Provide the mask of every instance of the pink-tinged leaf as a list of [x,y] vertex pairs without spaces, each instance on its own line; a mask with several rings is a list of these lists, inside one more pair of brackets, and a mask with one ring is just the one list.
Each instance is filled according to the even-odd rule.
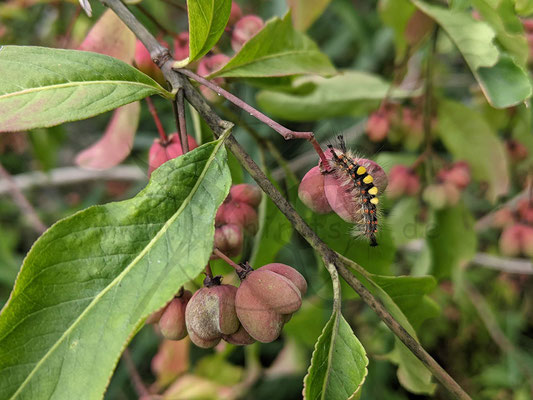
[[106,10],[89,32],[78,50],[90,51],[99,53],[114,57],[130,64],[132,63],[135,53],[135,36],[129,29],[116,15],[112,10]]
[[101,170],[110,168],[116,166],[121,162],[130,154],[135,134],[138,126],[140,111],[140,106],[139,102],[134,102],[116,109],[101,139],[90,147],[84,150],[77,155],[75,160],[76,164],[83,168]]

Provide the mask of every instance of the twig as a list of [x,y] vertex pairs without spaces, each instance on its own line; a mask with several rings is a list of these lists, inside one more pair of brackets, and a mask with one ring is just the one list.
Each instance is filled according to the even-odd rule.
[[[474,264],[491,269],[512,273],[533,275],[533,264],[530,260],[517,258],[509,258],[496,256],[484,253],[476,253],[470,262],[470,264]],[[405,251],[418,252],[422,251],[424,244],[424,239],[417,239],[408,243],[402,247]]]
[[16,205],[27,218],[33,227],[35,231],[41,234],[47,229],[46,225],[42,222],[36,211],[31,204],[26,198],[13,179],[7,170],[0,163],[0,176],[6,181],[8,188],[9,186],[10,193]]
[[[226,141],[226,145],[263,190],[286,216],[295,228],[322,257],[327,264],[333,264],[348,283],[400,339],[428,368],[443,385],[448,390],[459,399],[470,400],[469,396],[453,379],[421,346],[412,336],[407,333],[385,308],[350,272],[340,261],[335,252],[328,248],[268,179],[257,165],[231,135]],[[143,43],[153,57],[167,79],[175,90],[183,88],[186,99],[192,104],[217,136],[233,124],[223,120],[216,114],[189,81],[183,78],[180,73],[173,76],[169,65],[172,61],[169,52],[164,50],[142,25],[133,16],[120,0],[99,0],[104,4],[109,5]],[[306,139],[313,135],[309,132],[293,132],[276,123],[261,113],[234,97],[248,111],[254,111],[258,119],[270,126],[280,127],[286,139],[296,138],[295,133]],[[184,70],[177,70],[190,77],[190,71]],[[197,77],[211,85],[210,82],[194,74]]]
[[212,279],[213,277],[213,275],[209,262],[206,266],[204,271],[206,276],[207,277]]
[[235,269],[238,272],[243,270],[243,268],[234,262],[227,256],[217,248],[214,248],[213,253],[223,260],[229,265]]
[[[459,399],[466,400],[472,400],[469,396],[460,386],[394,318],[382,304],[379,300],[374,297],[351,273],[332,250],[322,241],[274,186],[261,170],[231,135],[226,141],[226,145],[261,188],[267,194],[300,234],[321,256],[326,264],[333,264],[338,269],[339,273],[346,281],[386,324],[391,330],[426,366],[441,383],[448,390]],[[206,121],[217,136],[223,132],[228,123],[222,120],[212,112],[203,98],[194,88],[190,82],[185,82],[184,88],[187,99]]]
[[171,101],[175,125],[176,127],[176,133],[178,137],[180,145],[181,148],[184,149],[183,144],[186,141],[188,145],[188,141],[187,138],[183,139],[181,132],[180,125],[178,110],[177,103],[177,95],[176,98]]
[[162,143],[167,143],[168,141],[168,137],[162,125],[156,110],[150,97],[146,97],[145,99],[147,103],[150,112],[153,118],[159,134]]
[[185,112],[184,97],[183,90],[179,90],[177,94],[176,103],[180,132],[182,144],[183,154],[189,152],[188,137],[186,122]]
[[[221,110],[225,117],[234,123],[237,124],[251,135],[260,147],[263,147],[267,149],[278,164],[287,178],[288,178],[295,182],[298,182],[298,178],[291,169],[288,163],[274,144],[269,140],[264,138],[249,124],[243,120],[239,121],[239,118],[237,114],[229,108],[223,105],[217,106]],[[316,156],[314,152],[309,152],[313,157],[314,160]]]
[[221,95],[234,104],[270,127],[283,136],[285,140],[296,139],[303,139],[310,140],[313,136],[313,132],[299,132],[293,131],[283,126],[270,118],[245,102],[214,83],[206,79],[187,69],[178,68],[176,71],[191,78],[212,90]]
[[141,397],[149,396],[150,394],[141,377],[138,372],[129,350],[130,349],[126,348],[123,353],[122,357],[124,361],[130,375],[133,385],[138,396]]
[[[12,182],[21,191],[39,187],[64,186],[81,183],[89,181],[108,180],[133,181],[141,181],[147,179],[146,173],[142,171],[139,167],[130,165],[122,165],[106,170],[101,171],[93,170],[87,170],[76,167],[66,167],[54,169],[46,173],[37,171],[19,174],[12,177]],[[0,180],[0,195],[10,193],[12,185],[8,180]]]

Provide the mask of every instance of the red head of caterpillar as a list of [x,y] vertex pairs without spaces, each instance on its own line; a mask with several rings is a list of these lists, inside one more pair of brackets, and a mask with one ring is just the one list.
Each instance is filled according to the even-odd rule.
[[343,138],[339,135],[339,149],[329,145],[325,154],[329,165],[323,166],[324,176],[324,193],[332,209],[342,218],[346,221],[355,224],[354,234],[368,237],[371,246],[378,246],[376,236],[378,229],[379,194],[385,190],[387,183],[387,178],[385,173],[379,165],[369,160],[355,157],[351,152],[346,149]]

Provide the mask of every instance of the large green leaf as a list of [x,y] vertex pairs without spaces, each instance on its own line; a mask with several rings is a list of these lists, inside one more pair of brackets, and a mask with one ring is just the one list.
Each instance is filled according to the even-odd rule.
[[177,292],[180,286],[198,275],[207,262],[212,251],[215,212],[228,193],[231,182],[223,140],[204,145],[183,156],[166,163],[155,171],[148,186],[135,197],[126,201],[91,207],[57,223],[38,239],[26,257],[9,301],[0,316],[0,399],[100,399],[120,354],[128,340],[147,315],[160,307]]
[[321,399],[328,400],[337,400],[356,399],[360,396],[363,383],[366,377],[368,361],[365,350],[340,312],[336,310],[324,328],[321,335],[316,343],[310,368],[304,382],[304,399],[309,400]]
[[[356,71],[347,71],[331,78],[325,78],[315,77],[295,83],[295,90],[310,86],[310,90],[302,90],[295,93],[287,93],[265,90],[258,93],[257,98],[259,106],[272,115],[288,120],[297,121],[309,121],[338,116],[363,114],[376,107],[379,101],[386,96],[389,89],[389,83],[377,76],[369,73]],[[405,93],[394,90],[393,95],[395,97],[408,95]]]
[[210,51],[217,42],[224,31],[229,19],[231,8],[231,0],[187,0],[188,9],[189,29],[189,57],[176,63],[176,67],[182,67],[200,58]]
[[304,399],[309,400],[323,399],[328,400],[336,400],[357,399],[361,396],[362,384],[366,378],[368,361],[365,349],[354,334],[350,326],[341,314],[341,292],[339,278],[335,265],[325,265],[332,278],[334,298],[333,312],[316,343],[311,362],[308,372],[304,379]]
[[475,254],[477,243],[477,238],[474,229],[474,218],[464,205],[460,204],[455,207],[435,211],[434,219],[433,223],[434,227],[428,236],[427,240],[430,250],[432,262],[432,274],[438,278],[447,278],[451,277],[457,268],[471,260]]
[[[404,277],[382,276],[370,274],[361,267],[352,265],[350,269],[354,274],[373,295],[380,299],[390,313],[410,335],[417,339],[416,331],[413,325],[419,326],[426,318],[437,316],[438,306],[426,296],[435,286],[435,280],[431,277]],[[386,356],[399,367],[397,373],[400,382],[406,389],[414,393],[432,394],[437,386],[432,381],[432,375],[420,360],[400,341],[396,338],[394,350]],[[417,309],[417,303],[421,308]]]
[[438,133],[443,143],[456,160],[463,160],[468,162],[473,176],[476,180],[488,182],[489,187],[487,195],[492,202],[498,197],[507,193],[509,186],[509,171],[504,146],[498,138],[494,130],[478,111],[472,109],[460,103],[449,101],[442,101],[439,106]]
[[231,77],[260,77],[283,76],[299,74],[319,74],[326,75],[335,73],[335,69],[328,58],[309,37],[302,33],[297,31],[292,27],[290,13],[287,13],[283,19],[276,17],[268,21],[260,32],[249,40],[245,44],[235,56],[221,69],[209,76],[211,78],[216,76]]
[[170,93],[165,90],[150,78],[128,64],[108,56],[90,52],[27,46],[2,46],[0,50],[0,131],[15,131],[41,127],[48,127],[71,121],[87,118],[116,108],[151,95],[158,94],[171,97]]
[[481,14],[483,18],[494,30],[498,41],[513,57],[517,64],[523,68],[527,66],[527,61],[529,53],[529,47],[524,33],[524,29],[521,21],[514,11],[514,0],[473,0],[472,2],[475,7]]
[[[449,9],[438,6],[431,5],[419,0],[411,0],[420,10],[435,20],[446,32],[459,50],[478,81],[489,103],[496,108],[503,108],[518,104],[531,96],[532,90],[527,73],[513,61],[500,52],[494,42],[496,35],[494,29],[485,22],[475,20],[468,10]],[[513,42],[513,50],[517,46],[517,42]],[[506,43],[513,39],[506,38]],[[500,38],[504,37],[500,32]]]

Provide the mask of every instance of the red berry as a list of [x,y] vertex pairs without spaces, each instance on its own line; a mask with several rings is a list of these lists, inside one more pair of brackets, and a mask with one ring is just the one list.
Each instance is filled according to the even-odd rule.
[[185,321],[185,310],[188,302],[193,294],[189,291],[185,291],[180,297],[176,297],[170,301],[170,302],[166,307],[159,320],[159,327],[162,335],[169,340],[180,340],[187,336],[187,331]]
[[236,287],[229,285],[217,285],[209,287],[204,287],[198,290],[193,296],[187,305],[185,313],[186,326],[191,339],[197,346],[206,348],[215,346],[224,335],[231,335],[237,332],[240,326],[235,309],[235,296],[237,291]]
[[527,199],[522,199],[518,204],[517,208],[520,218],[525,222],[531,224],[533,224],[533,200]]
[[214,246],[225,254],[230,257],[234,257],[238,255],[242,252],[243,244],[243,236],[242,229],[238,225],[232,224],[226,224],[228,225],[223,225],[215,229]]
[[230,192],[230,197],[232,201],[246,203],[252,207],[257,208],[261,201],[262,197],[262,193],[259,187],[254,185],[244,184],[239,184],[231,187]]
[[406,195],[412,196],[417,194],[420,188],[420,182],[418,177],[412,169],[402,165],[397,165],[392,167],[389,173],[389,184],[387,190],[388,197],[393,198],[397,198]]
[[[164,163],[169,160],[183,155],[183,151],[180,144],[179,137],[176,133],[170,135],[167,143],[162,143],[160,139],[155,139],[149,151],[148,161],[149,165],[148,174],[150,176],[152,172]],[[199,147],[193,137],[189,136],[188,137],[189,150]]]
[[320,168],[317,166],[310,169],[303,178],[298,189],[298,195],[301,201],[309,208],[315,212],[321,214],[331,213],[332,209],[326,197],[324,190],[324,175],[320,172]]
[[387,136],[389,129],[389,122],[386,114],[380,110],[376,112],[372,113],[368,119],[366,127],[366,132],[370,140],[374,142],[379,142],[384,140]]
[[262,342],[271,342],[278,337],[285,322],[290,319],[290,315],[300,308],[303,294],[307,291],[307,284],[302,276],[294,269],[284,264],[272,263],[254,271],[249,272],[243,279],[236,295],[235,304],[237,314],[242,325],[252,338]]
[[[223,54],[218,54],[211,56],[207,56],[201,59],[198,65],[197,73],[202,76],[207,76],[223,67],[230,59],[229,57]],[[217,102],[222,101],[222,98],[216,93],[210,89],[202,85],[200,86],[200,90],[206,99],[213,103]],[[212,78],[212,82],[220,86],[224,85],[225,81],[224,78]]]
[[233,202],[231,202],[224,204],[223,213],[219,218],[219,222],[223,222],[225,224],[234,224],[244,229],[248,233],[252,235],[256,233],[258,229],[258,216],[256,211],[252,207],[245,203]]
[[242,16],[242,11],[239,5],[234,1],[232,1],[230,15],[228,22],[228,26],[233,26]]
[[459,189],[463,189],[467,187],[470,182],[470,168],[466,162],[458,162],[453,164],[450,168],[443,170],[439,172],[438,176],[442,181],[446,183],[450,183],[454,185]]
[[247,15],[242,18],[235,24],[234,29],[232,34],[231,45],[234,51],[238,52],[246,42],[261,30],[264,24],[263,20],[259,16],[253,15]]
[[522,247],[522,238],[524,225],[516,224],[511,226],[510,226],[503,231],[500,237],[499,244],[500,250],[502,254],[512,257],[517,256],[521,253]]

